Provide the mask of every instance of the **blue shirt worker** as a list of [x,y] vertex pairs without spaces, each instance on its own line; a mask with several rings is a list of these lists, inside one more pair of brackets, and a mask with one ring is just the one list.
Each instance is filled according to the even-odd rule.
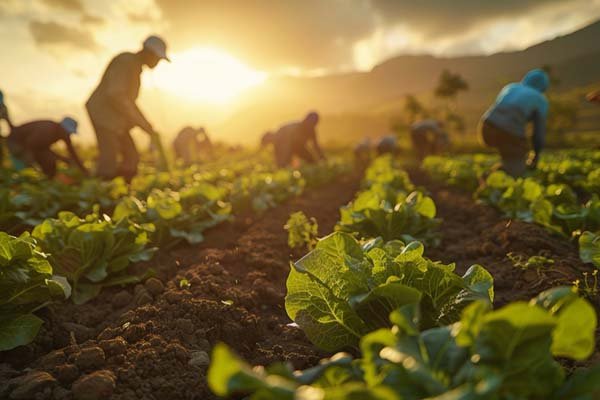
[[526,128],[529,123],[533,123],[533,135],[532,140],[534,156],[529,164],[530,168],[535,168],[545,143],[546,127],[549,106],[548,101],[544,94],[549,86],[549,77],[542,69],[534,69],[526,74],[521,82],[509,84],[502,89],[495,102],[482,117],[480,128],[484,143],[488,146],[498,148],[502,161],[502,169],[513,177],[523,176],[527,169],[528,163],[529,148],[526,136]]

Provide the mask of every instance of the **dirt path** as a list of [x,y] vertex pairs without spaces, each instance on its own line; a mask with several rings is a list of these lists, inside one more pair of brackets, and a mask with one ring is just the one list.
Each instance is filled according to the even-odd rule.
[[[44,330],[35,343],[0,356],[0,399],[18,387],[35,393],[36,399],[71,399],[80,392],[110,390],[112,383],[117,382],[112,399],[213,399],[206,385],[205,376],[211,347],[219,340],[227,343],[252,364],[263,364],[281,360],[292,362],[298,369],[315,364],[320,356],[300,330],[285,326],[290,322],[284,310],[285,282],[289,269],[290,252],[283,226],[291,212],[301,210],[319,221],[320,234],[330,233],[339,218],[338,208],[353,198],[358,186],[358,177],[342,177],[335,183],[306,193],[266,213],[257,219],[243,218],[234,223],[221,226],[208,233],[206,242],[196,247],[184,247],[167,254],[160,254],[154,262],[159,271],[160,280],[154,279],[130,289],[107,291],[90,303],[83,306],[61,306],[48,310]],[[46,372],[52,375],[29,374],[23,379],[23,368]],[[179,287],[182,279],[188,280],[189,287]]]

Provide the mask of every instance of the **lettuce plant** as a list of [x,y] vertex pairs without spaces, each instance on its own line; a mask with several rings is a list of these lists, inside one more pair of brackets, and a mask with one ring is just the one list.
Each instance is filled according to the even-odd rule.
[[14,237],[0,231],[0,351],[8,350],[18,346],[27,344],[35,338],[43,322],[34,312],[54,301],[63,301],[70,296],[71,288],[64,278],[53,276],[53,270],[45,255],[37,249],[35,240],[26,232],[19,237]]
[[81,218],[70,212],[60,212],[57,219],[48,219],[34,228],[32,235],[37,239],[42,250],[49,254],[48,259],[57,274],[66,277],[73,287],[73,303],[78,304],[84,303],[97,295],[103,287],[139,282],[152,271],[139,275],[133,275],[128,272],[129,263],[150,260],[156,248],[148,248],[149,236],[154,229],[152,224],[138,225],[126,219],[115,221],[106,216],[100,217],[96,212]]
[[399,241],[385,242],[381,239],[375,239],[362,246],[349,234],[338,232],[321,239],[314,250],[292,265],[287,282],[286,310],[290,318],[300,326],[313,343],[324,350],[331,351],[357,346],[361,337],[369,332],[389,325],[388,315],[394,310],[408,304],[421,303],[422,325],[427,328],[455,322],[460,316],[461,310],[477,298],[489,302],[493,301],[493,281],[491,276],[483,267],[476,265],[470,268],[462,278],[453,272],[454,266],[433,262],[423,257],[424,246],[418,242],[412,242],[407,245]]
[[219,396],[248,395],[251,400],[300,399],[340,400],[346,399],[387,400],[507,400],[594,400],[600,395],[600,366],[577,370],[569,376],[557,361],[558,357],[576,360],[586,359],[593,353],[595,332],[597,321],[594,308],[569,288],[556,288],[543,293],[529,302],[515,302],[493,312],[488,302],[476,301],[463,310],[460,320],[450,325],[422,330],[417,304],[407,304],[390,313],[391,328],[383,328],[362,336],[360,343],[361,357],[356,359],[346,353],[339,353],[304,371],[295,371],[287,364],[251,368],[222,344],[215,346],[208,374],[209,387]]

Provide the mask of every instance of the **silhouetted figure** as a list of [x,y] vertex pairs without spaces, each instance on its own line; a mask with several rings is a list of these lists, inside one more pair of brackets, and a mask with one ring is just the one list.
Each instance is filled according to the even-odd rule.
[[395,155],[398,153],[398,141],[396,135],[388,135],[381,138],[378,143],[376,149],[378,155],[386,154],[390,154]]
[[414,122],[410,128],[410,135],[412,146],[418,160],[422,161],[425,157],[442,153],[449,145],[449,137],[446,131],[445,131],[443,123],[437,120],[430,119]]
[[281,168],[291,165],[292,161],[295,156],[309,163],[315,162],[319,159],[324,160],[325,157],[318,143],[316,132],[316,126],[319,120],[319,115],[315,112],[311,112],[302,121],[290,123],[281,127],[274,133],[268,132],[262,137],[261,146],[264,147],[270,144],[274,145],[275,158],[277,166]]
[[355,164],[356,168],[361,169],[365,168],[368,164],[371,158],[372,146],[370,138],[365,138],[355,146],[354,150],[354,154]]
[[481,134],[486,145],[497,148],[502,159],[502,169],[513,177],[520,177],[526,172],[529,149],[526,137],[526,128],[529,122],[533,123],[533,141],[534,157],[528,166],[535,168],[544,145],[546,133],[546,125],[549,105],[544,93],[550,85],[548,74],[539,68],[527,73],[520,83],[512,83],[504,87],[498,96],[495,103],[484,115],[481,122]]
[[[7,144],[13,165],[16,170],[21,170],[27,167],[39,166],[42,171],[50,178],[54,177],[56,173],[56,162],[60,160],[69,163],[73,163],[86,175],[87,171],[80,160],[71,142],[71,135],[77,133],[77,122],[71,118],[68,117],[63,119],[60,123],[48,120],[33,121],[13,128],[7,139]],[[64,157],[52,151],[50,146],[59,141],[63,141],[67,148],[70,157]]]
[[204,128],[203,127],[197,128],[193,128],[188,126],[181,130],[173,141],[173,148],[177,159],[183,160],[184,165],[188,166],[199,161],[199,157],[201,153],[209,151],[212,149],[212,144]]
[[[5,120],[9,126],[9,130],[13,130],[13,126],[9,114],[7,107],[4,101],[4,95],[2,91],[0,91],[0,121]],[[0,128],[0,167],[2,166],[4,158],[4,138],[1,131],[1,125]]]
[[[98,142],[98,158],[96,175],[104,179],[111,179],[117,176],[123,176],[129,182],[136,174],[139,161],[139,155],[130,133],[131,129],[136,126],[144,130],[153,138],[158,135],[135,103],[140,89],[140,78],[143,66],[154,68],[162,58],[168,61],[166,53],[166,44],[160,37],[150,36],[143,44],[143,49],[136,53],[123,53],[116,56],[109,64],[98,86],[92,94],[86,105]],[[122,158],[118,163],[119,154]]]

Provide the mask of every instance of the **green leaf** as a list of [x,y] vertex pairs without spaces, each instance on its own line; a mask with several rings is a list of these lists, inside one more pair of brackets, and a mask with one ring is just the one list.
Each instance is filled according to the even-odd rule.
[[600,268],[600,235],[585,231],[580,237],[579,240],[579,247],[580,257],[582,261],[586,263],[590,263],[599,268]]
[[25,314],[12,318],[4,318],[0,319],[0,351],[10,350],[17,347],[31,343],[36,336],[43,323],[41,319],[32,314]]

